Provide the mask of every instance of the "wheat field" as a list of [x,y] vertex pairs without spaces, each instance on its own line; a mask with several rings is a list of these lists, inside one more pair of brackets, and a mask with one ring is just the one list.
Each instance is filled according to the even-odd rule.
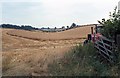
[[51,32],[33,31],[29,31],[13,29],[1,29],[0,30],[2,30],[2,70],[4,76],[23,76],[34,75],[32,76],[50,75],[48,69],[48,64],[53,62],[57,59],[59,59],[63,57],[66,52],[68,52],[77,45],[83,42],[87,36],[88,33],[91,33],[90,28],[95,26],[87,26],[83,27],[79,27],[72,29],[60,32]]

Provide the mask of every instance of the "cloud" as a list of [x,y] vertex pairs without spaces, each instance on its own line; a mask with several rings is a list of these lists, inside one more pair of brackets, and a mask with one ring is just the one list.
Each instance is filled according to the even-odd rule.
[[1,8],[3,8],[2,12],[3,16],[2,14],[3,18],[3,22],[5,23],[5,22],[9,23],[22,24],[28,24],[37,25],[35,23],[37,22],[35,21],[38,16],[39,16],[41,12],[39,11],[43,11],[42,10],[38,4],[39,4],[41,3],[36,3],[26,2],[28,3],[24,2],[15,2],[11,3],[7,2],[9,3],[3,3],[3,7]]
[[17,0],[19,2],[14,2],[15,0],[11,0],[11,2],[5,2],[8,0],[4,0],[3,7],[3,16],[4,22],[8,23],[23,24],[30,24],[36,26],[44,26],[49,27],[47,26],[54,27],[60,27],[64,25],[66,26],[69,25],[74,22],[78,24],[84,24],[93,23],[97,23],[97,20],[99,20],[103,18],[107,18],[110,16],[108,16],[110,11],[113,11],[114,7],[117,5],[119,0],[28,0]]
[[[117,4],[118,1],[116,0],[117,1],[113,0],[46,0],[42,1],[43,6],[46,11],[48,14],[45,18],[52,20],[50,21],[53,25],[57,20],[58,23],[61,22],[61,25],[67,25],[73,22],[80,23],[78,24],[93,23],[97,23],[97,20],[104,18],[108,18],[108,15],[110,11],[112,11]],[[65,19],[68,21],[63,20]],[[55,19],[56,21],[53,20]],[[95,22],[92,22],[93,21]]]

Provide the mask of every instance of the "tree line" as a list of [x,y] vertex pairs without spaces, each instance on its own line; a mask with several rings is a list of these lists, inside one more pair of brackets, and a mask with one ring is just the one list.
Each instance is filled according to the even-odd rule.
[[20,25],[22,26],[17,25],[7,24],[2,24],[1,23],[0,28],[8,28],[17,29],[30,30],[28,31],[33,30],[39,30],[39,28],[36,28],[29,25]]
[[[41,30],[38,28],[36,28],[29,25],[24,25],[18,26],[20,25],[7,24],[2,24],[1,23],[0,28],[8,28],[17,29],[30,30]],[[71,29],[77,27],[78,27],[75,23],[71,23],[73,24],[69,27],[68,25],[66,29]],[[62,26],[62,29],[65,29],[65,26]],[[44,27],[40,28],[43,29],[44,29]],[[50,29],[49,26],[48,29]],[[57,27],[54,28],[57,29]]]
[[116,37],[119,33],[120,35],[120,13],[118,10],[117,12],[117,8],[116,6],[114,10],[113,13],[111,11],[109,16],[111,17],[110,18],[106,20],[107,19],[103,18],[102,21],[97,21],[104,26],[102,30],[101,31],[102,34],[107,37],[116,41]]

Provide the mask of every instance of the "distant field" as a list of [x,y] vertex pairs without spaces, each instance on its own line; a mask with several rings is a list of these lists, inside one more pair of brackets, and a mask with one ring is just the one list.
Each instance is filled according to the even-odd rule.
[[8,34],[17,36],[31,39],[42,40],[59,40],[63,39],[61,40],[70,39],[77,39],[86,38],[88,33],[89,33],[92,31],[90,30],[92,26],[87,26],[85,27],[80,27],[68,30],[60,32],[53,32],[55,33],[51,32],[52,33],[48,32],[49,33],[45,32],[41,32],[43,31],[37,32],[35,32],[33,31],[34,32],[22,30],[13,30],[8,32]]
[[3,59],[2,58],[3,64],[3,75],[15,75],[19,76],[24,75],[33,75],[37,76],[42,75],[49,75],[48,70],[48,64],[54,61],[55,60],[63,57],[65,53],[72,49],[72,48],[78,44],[82,43],[87,36],[88,33],[90,33],[90,30],[91,26],[87,26],[85,27],[80,27],[64,31],[60,32],[49,33],[45,32],[37,31],[29,31],[12,29],[0,29],[1,30],[2,30],[2,45],[3,55],[2,53]]

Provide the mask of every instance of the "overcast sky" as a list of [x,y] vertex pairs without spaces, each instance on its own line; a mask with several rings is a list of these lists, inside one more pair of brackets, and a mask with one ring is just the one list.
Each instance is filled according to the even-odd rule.
[[[32,26],[41,28],[42,27],[57,27],[66,26],[70,26],[73,22],[79,25],[86,24],[98,23],[97,22],[97,20],[101,20],[103,18],[108,18],[109,16],[109,12],[112,12],[114,9],[118,4],[119,0],[3,0],[1,1],[2,7],[2,23],[6,23],[22,25],[32,25]],[[11,2],[8,2],[9,1]]]

